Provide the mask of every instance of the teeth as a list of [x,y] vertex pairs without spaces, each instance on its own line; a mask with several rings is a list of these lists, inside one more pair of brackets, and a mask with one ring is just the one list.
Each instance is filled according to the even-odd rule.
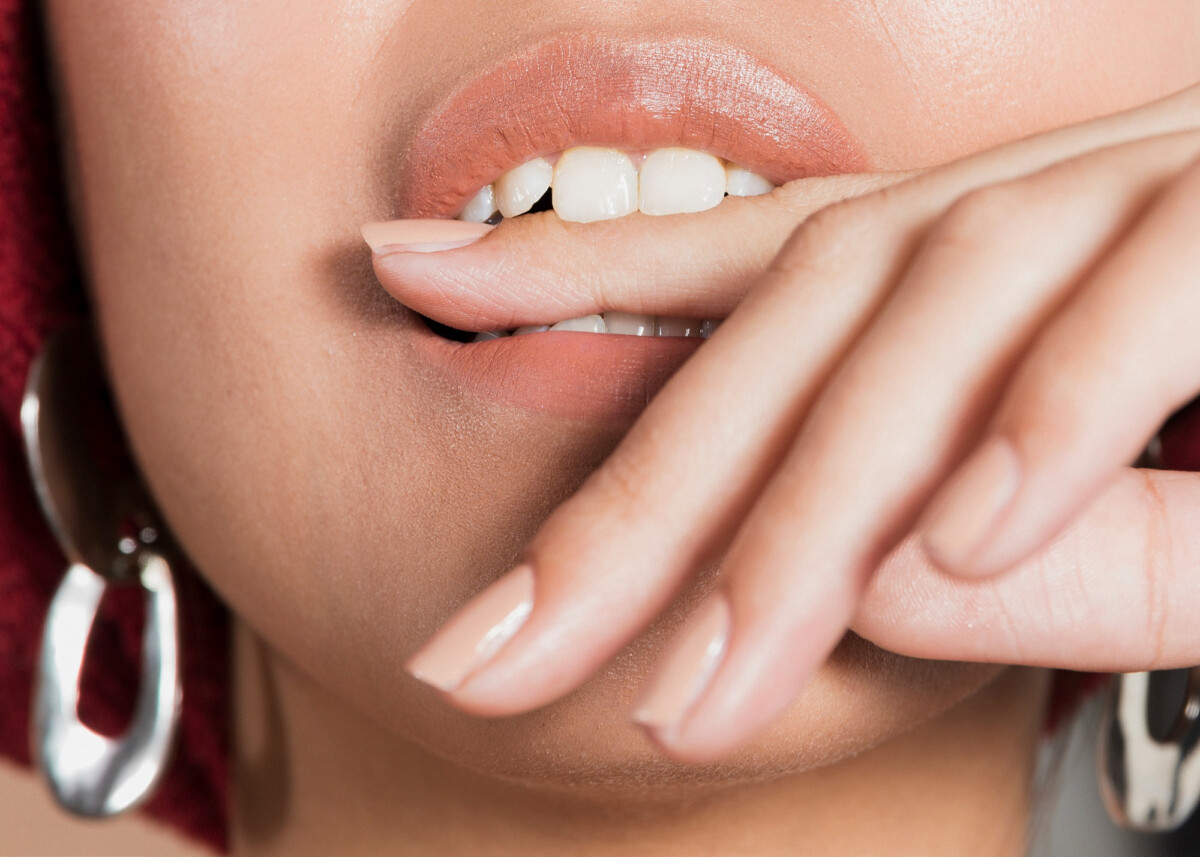
[[550,326],[549,331],[569,331],[595,333],[604,333],[609,332],[604,318],[599,315],[590,315],[582,317],[563,321]]
[[565,151],[556,164],[553,179],[554,192],[553,199],[554,209],[560,218],[566,221],[584,223],[623,217],[637,210],[638,183],[638,171],[629,156],[619,150],[593,147],[576,147]]
[[474,337],[473,342],[484,342],[514,336],[521,336],[549,331],[559,331],[640,336],[649,337],[702,338],[707,339],[720,324],[720,320],[699,320],[626,313],[613,311],[600,315],[594,314],[562,321],[552,325],[533,325],[520,327],[511,332],[501,331],[479,333]]
[[656,322],[655,335],[661,337],[678,337],[695,338],[700,336],[701,321],[696,320],[665,317],[659,317]]
[[495,183],[495,195],[499,210],[504,217],[515,217],[528,212],[541,197],[550,189],[555,169],[543,158],[538,158],[509,171]]
[[550,329],[548,325],[532,325],[530,326],[523,326],[516,329],[512,334],[514,336],[521,336],[536,333],[544,332]]
[[466,206],[459,216],[460,220],[477,223],[484,223],[496,213],[497,208],[493,186],[488,185],[478,192]]
[[730,163],[726,168],[726,192],[731,196],[747,197],[760,195],[768,193],[776,187],[769,180],[762,176]]
[[724,197],[726,189],[726,171],[721,161],[710,155],[682,148],[669,148],[655,151],[647,156],[641,168],[640,177],[639,210],[647,215],[665,215],[700,212],[717,206]]
[[655,336],[655,321],[653,316],[618,312],[606,312],[603,317],[609,333],[640,336]]
[[474,222],[490,221],[498,211],[506,218],[525,214],[553,187],[553,208],[562,220],[583,223],[618,218],[639,211],[652,216],[697,212],[717,206],[725,196],[755,196],[770,192],[775,186],[765,177],[705,153],[679,147],[665,148],[633,156],[618,149],[583,146],[572,148],[556,156],[539,157],[512,170],[482,190],[465,206],[458,219]]

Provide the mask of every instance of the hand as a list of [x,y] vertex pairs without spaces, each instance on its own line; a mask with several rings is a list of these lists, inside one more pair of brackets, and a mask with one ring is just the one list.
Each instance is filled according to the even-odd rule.
[[[462,709],[486,716],[527,712],[575,689],[652,621],[707,560],[724,553],[718,585],[684,629],[636,713],[667,752],[683,760],[710,761],[729,753],[781,713],[849,628],[901,654],[1089,669],[1145,669],[1200,663],[1200,593],[1199,476],[1126,469],[1163,419],[1200,389],[1200,87],[1146,108],[1002,147],[908,179],[892,176],[805,180],[778,190],[770,203],[720,207],[694,220],[653,225],[625,271],[605,251],[605,223],[581,231],[545,218],[500,229],[476,245],[435,255],[405,254],[375,259],[380,279],[407,304],[453,326],[458,298],[490,266],[527,266],[507,294],[493,295],[496,328],[540,321],[530,315],[537,290],[554,287],[561,318],[604,309],[604,296],[652,290],[685,317],[729,317],[718,333],[666,385],[609,460],[549,519],[527,548],[525,562],[471,602],[409,663],[416,673],[437,662],[446,645],[490,627],[467,670],[427,677]],[[557,242],[575,242],[568,257],[586,260],[583,276],[538,272]],[[533,229],[545,254],[513,252]],[[803,219],[757,279],[784,234]],[[889,185],[830,206],[824,202]],[[695,262],[680,267],[681,246]]]

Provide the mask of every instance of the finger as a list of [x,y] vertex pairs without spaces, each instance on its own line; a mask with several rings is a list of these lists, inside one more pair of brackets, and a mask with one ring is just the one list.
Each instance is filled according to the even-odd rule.
[[[773,270],[766,276],[792,284],[768,302],[755,293],[682,368],[654,400],[617,451],[572,498],[555,511],[525,550],[526,567],[512,574],[535,578],[530,617],[483,669],[475,662],[453,673],[453,681],[439,681],[428,669],[461,627],[489,627],[508,607],[490,608],[483,620],[457,618],[412,660],[413,671],[448,691],[455,704],[478,714],[512,713],[537,707],[574,689],[665,609],[689,575],[719,551],[787,446],[806,407],[848,336],[869,316],[879,295],[879,285],[907,255],[909,224],[892,213],[902,207],[878,198],[864,214],[831,213],[816,218],[792,240],[815,244],[803,271]],[[875,254],[857,252],[867,235],[875,243]],[[799,337],[793,319],[803,319],[805,334]],[[492,588],[511,587],[506,578]]]
[[[496,585],[496,590],[527,596],[535,606],[518,634],[508,618],[515,602],[485,594],[464,612],[410,661],[410,670],[449,693],[458,706],[480,714],[513,713],[539,706],[572,690],[663,610],[688,576],[721,548],[777,465],[818,389],[845,348],[874,312],[930,215],[951,200],[956,188],[943,181],[929,186],[913,183],[894,194],[866,198],[824,211],[798,231],[763,285],[705,348],[701,349],[662,392],[608,463],[548,520],[526,551],[527,564]],[[489,629],[505,623],[514,638],[486,656],[453,640],[497,639]],[[870,241],[872,254],[859,252]],[[795,336],[800,323],[806,335]]]
[[[1106,150],[1024,179],[963,197],[931,231],[888,302],[823,391],[797,441],[745,521],[723,566],[725,607],[710,609],[728,613],[724,659],[689,711],[672,711],[673,719],[643,717],[674,755],[694,761],[718,759],[772,721],[791,701],[842,636],[870,572],[912,524],[933,487],[968,438],[976,438],[1018,356],[1109,241],[1126,229],[1148,197],[1185,159],[1186,141],[1166,139]],[[1188,156],[1200,145],[1200,135],[1192,135]]]
[[[375,256],[376,274],[386,290],[405,305],[450,327],[478,331],[557,322],[606,310],[702,319],[728,317],[797,223],[830,204],[889,186],[913,173],[820,177],[791,182],[765,197],[732,199],[704,213],[658,218],[639,215],[592,224],[565,223],[550,212],[507,220],[479,243],[439,253],[389,253]],[[1200,126],[1200,91],[1199,87],[1146,107],[980,153],[929,175],[930,216],[938,213],[939,206],[973,188],[1015,178],[1098,148]]]
[[769,263],[794,227],[814,212],[833,203],[898,183],[909,173],[812,177],[791,182],[764,196],[745,198],[729,197],[716,208],[693,214],[659,217],[635,214],[619,219],[586,224],[564,222],[551,211],[506,220],[480,242],[441,253],[377,252],[374,256],[375,273],[386,290],[409,308],[456,329],[483,331],[552,323],[608,310],[691,319],[722,319],[728,316]]
[[1126,468],[1052,542],[1002,576],[980,580],[948,577],[927,559],[917,539],[908,539],[885,561],[859,609],[852,626],[856,632],[880,646],[904,655],[933,659],[1012,663],[1087,671],[1123,672],[1190,667],[1200,662],[1200,568],[1196,563],[1200,552],[1200,475]]
[[[574,497],[555,512],[527,549],[527,561],[468,605],[408,663],[411,671],[448,693],[449,700],[473,714],[500,715],[530,710],[574,690],[667,607],[684,582],[734,532],[754,496],[771,473],[832,366],[875,311],[926,224],[965,191],[1032,170],[1064,152],[1095,142],[1084,132],[1054,136],[1051,156],[1026,146],[1013,159],[982,157],[874,194],[827,208],[797,229],[765,280],[787,282],[788,289],[764,287],[753,292],[716,336],[689,361],[656,398],[620,448]],[[477,247],[499,236],[499,229]]]
[[[1168,415],[1200,393],[1200,240],[1200,164],[1184,170],[1084,284],[1079,294],[1056,318],[1023,361],[984,442],[939,495],[921,529],[931,555],[948,570],[967,575],[995,574],[1019,561],[1053,536],[1122,465],[1133,460]],[[1200,137],[1185,136],[1182,141],[1193,159],[1200,155]]]
[[959,171],[953,181],[910,182],[892,195],[873,195],[824,209],[798,230],[756,291],[713,339],[676,374],[613,456],[576,495],[553,514],[526,549],[524,562],[463,610],[408,663],[411,673],[443,690],[460,707],[477,714],[504,715],[532,709],[574,690],[667,607],[686,579],[731,536],[788,446],[810,403],[843,352],[875,312],[928,220],[952,201],[962,186],[1010,173],[1013,165],[987,163],[974,172]]

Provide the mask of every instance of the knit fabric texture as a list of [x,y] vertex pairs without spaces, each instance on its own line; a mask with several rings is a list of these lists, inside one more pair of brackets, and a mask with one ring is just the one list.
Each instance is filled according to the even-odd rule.
[[[58,154],[38,9],[30,0],[0,0],[0,754],[30,765],[29,723],[33,670],[50,598],[66,570],[66,561],[39,513],[20,440],[19,408],[29,364],[45,336],[68,319],[86,315],[58,167]],[[178,576],[182,637],[184,704],[178,745],[167,780],[144,810],[218,851],[226,850],[226,805],[229,734],[227,705],[229,620],[223,607],[191,569],[181,569]],[[92,633],[79,710],[83,721],[104,734],[118,735],[128,722],[138,687],[143,604],[136,588],[112,588]]]

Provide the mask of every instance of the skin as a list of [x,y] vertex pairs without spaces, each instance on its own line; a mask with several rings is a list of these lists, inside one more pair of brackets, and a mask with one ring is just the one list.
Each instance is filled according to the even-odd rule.
[[[694,762],[722,759],[783,712],[848,626],[905,653],[1114,671],[1177,667],[1195,662],[1197,640],[1180,622],[1188,615],[1196,477],[1125,470],[1164,419],[1191,398],[1200,380],[1189,363],[1195,257],[1189,238],[1196,216],[1199,87],[1149,107],[988,152],[820,212],[804,223],[705,350],[678,373],[615,454],[533,539],[516,574],[535,574],[533,614],[493,660],[450,689],[454,702],[478,714],[512,714],[557,698],[643,620],[694,562],[693,548],[711,532],[734,533],[722,562],[720,585],[680,637],[724,648],[717,673],[697,665],[684,642],[669,656],[670,677],[650,689],[650,710],[665,698],[670,713],[634,714],[674,756]],[[916,523],[915,549],[898,555],[890,577],[895,595],[933,559],[954,575],[977,579],[1028,556],[1026,574],[989,588],[965,586],[951,596],[958,611],[936,604],[923,616],[908,603],[864,602],[873,573]],[[402,267],[428,265],[429,254],[401,254],[378,263],[384,281]],[[495,252],[496,239],[435,257],[446,271],[465,256]],[[815,321],[812,338],[797,344],[781,318]],[[1077,524],[1038,555],[1060,521],[1082,511]],[[410,663],[416,675],[444,642],[441,635]],[[450,623],[450,635],[487,603],[486,595]],[[729,406],[696,420],[716,389]],[[713,637],[705,617],[724,611],[728,629]],[[1146,281],[1174,300],[1146,301]],[[742,381],[766,364],[761,387]],[[617,531],[619,552],[598,550]],[[877,253],[859,251],[869,229]],[[917,515],[939,487],[940,495],[917,523]]]
[[[242,853],[371,853],[400,840],[414,853],[460,853],[472,842],[494,853],[561,853],[566,838],[583,853],[718,853],[788,853],[801,836],[818,850],[869,852],[879,829],[858,821],[888,809],[890,853],[1018,853],[1047,678],[1039,671],[903,658],[853,637],[824,660],[849,618],[848,601],[819,640],[806,641],[797,673],[755,723],[740,721],[731,746],[704,740],[661,748],[627,716],[674,632],[717,583],[711,568],[677,568],[682,580],[608,636],[582,639],[590,664],[566,664],[562,683],[530,683],[523,698],[504,673],[455,699],[462,713],[402,671],[403,661],[471,596],[512,566],[553,509],[598,472],[557,521],[604,520],[604,481],[622,465],[642,476],[670,458],[632,436],[605,470],[596,471],[631,426],[571,421],[479,401],[418,371],[393,299],[382,292],[356,232],[360,223],[391,217],[406,144],[426,108],[495,57],[560,29],[690,33],[735,41],[813,88],[865,145],[880,173],[929,168],[1039,132],[1146,104],[1200,80],[1200,11],[1192,1],[1074,0],[1006,13],[977,2],[626,3],[323,2],[297,16],[293,2],[224,3],[140,0],[100,5],[51,0],[47,15],[69,136],[68,159],[81,244],[113,383],[139,461],[182,545],[238,616],[239,795],[234,837]],[[783,284],[754,289],[790,233],[816,206],[898,180],[885,176],[826,185],[801,202],[787,192],[644,232],[646,244],[702,243],[706,221],[746,216],[765,226],[724,249],[747,266],[722,299],[768,316]],[[753,321],[730,321],[637,425],[694,415],[709,372],[753,339]],[[897,208],[870,259],[877,265],[929,220],[948,208],[972,186],[937,171],[921,190],[885,194]],[[618,526],[601,546],[543,534],[561,558],[540,564],[580,604],[615,591],[582,585],[581,566],[617,557],[626,535]],[[508,224],[475,249],[506,240],[527,259],[589,259],[588,233],[558,233],[542,219]],[[837,244],[871,210],[841,206],[787,244],[784,260]],[[965,170],[985,185],[1073,155],[1046,144]],[[1019,661],[955,648],[906,644],[885,604],[870,635],[911,654],[963,660]],[[845,394],[845,413],[886,387],[886,373],[872,373]],[[674,462],[706,460],[712,440],[690,436]],[[759,390],[767,403],[795,403],[796,386]],[[846,450],[814,441],[813,460],[838,462]],[[1187,141],[1151,160],[1185,167]],[[763,425],[750,455],[779,456]],[[1058,520],[1088,493],[1076,490],[1045,518]],[[761,482],[737,493],[744,509],[764,494]],[[615,284],[628,281],[611,255],[602,268]],[[763,632],[757,658],[785,638]],[[792,705],[798,687],[823,660],[804,697]],[[598,236],[634,240],[611,223]],[[824,354],[796,370],[828,367]],[[489,721],[471,713],[519,715]],[[772,613],[753,618],[769,632]]]

